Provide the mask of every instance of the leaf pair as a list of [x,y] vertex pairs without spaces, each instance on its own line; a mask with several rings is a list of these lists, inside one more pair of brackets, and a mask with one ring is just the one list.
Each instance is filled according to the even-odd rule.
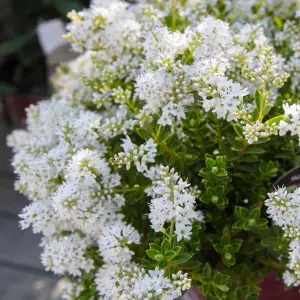
[[157,261],[158,263],[159,268],[163,269],[164,268],[168,265],[168,262],[172,262],[170,263],[177,265],[183,264],[189,260],[189,259],[194,255],[190,253],[180,252],[182,249],[180,246],[176,246],[172,249],[168,240],[166,239],[165,238],[160,247],[158,244],[153,243],[149,243],[150,249],[146,251],[147,255],[152,259]]
[[261,209],[258,207],[255,208],[250,211],[250,210],[244,207],[239,206],[235,206],[235,214],[238,219],[232,226],[232,229],[235,231],[245,230],[248,231],[253,231],[257,230],[266,229],[267,227],[268,220],[263,218],[260,218],[261,214]]

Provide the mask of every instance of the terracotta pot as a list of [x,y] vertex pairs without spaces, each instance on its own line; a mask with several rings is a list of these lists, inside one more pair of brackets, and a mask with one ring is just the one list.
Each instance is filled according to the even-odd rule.
[[24,123],[26,114],[25,109],[31,105],[37,103],[40,99],[41,101],[42,97],[33,95],[15,94],[8,94],[3,100],[3,110],[5,119],[10,123],[15,126],[19,126],[23,124]]
[[265,279],[262,284],[261,287],[262,287],[262,291],[259,299],[262,300],[299,300],[300,298],[299,288],[294,288],[287,290],[286,291],[282,281],[279,281],[275,279],[274,272],[271,272]]

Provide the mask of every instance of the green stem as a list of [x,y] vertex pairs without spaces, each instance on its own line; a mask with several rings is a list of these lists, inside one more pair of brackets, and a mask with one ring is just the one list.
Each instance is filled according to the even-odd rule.
[[161,132],[163,128],[161,124],[160,124],[157,131],[156,136],[159,137]]
[[222,138],[222,133],[220,125],[220,123],[219,119],[215,116],[215,121],[216,125],[215,125],[217,141],[218,141],[219,149],[221,154],[225,153],[225,149],[224,144]]
[[160,145],[169,155],[174,157],[177,160],[183,162],[183,159],[175,152],[170,148],[166,142],[167,141],[159,141],[159,136],[161,132],[161,124],[160,127],[158,129],[157,134],[152,134],[153,139],[155,143]]
[[172,31],[175,31],[176,29],[176,13],[175,0],[169,0],[169,6],[171,10],[172,18],[172,22],[171,27]]
[[259,113],[258,120],[261,121],[262,121],[263,117],[263,113],[266,103],[266,97],[265,90],[264,88],[261,94],[260,105],[259,109]]
[[174,229],[175,222],[173,218],[170,225],[169,243],[171,245],[172,245],[172,241],[173,237]]
[[239,164],[240,161],[243,156],[244,156],[245,152],[247,149],[249,145],[248,144],[244,144],[238,155],[236,159],[234,160],[233,161],[234,164]]

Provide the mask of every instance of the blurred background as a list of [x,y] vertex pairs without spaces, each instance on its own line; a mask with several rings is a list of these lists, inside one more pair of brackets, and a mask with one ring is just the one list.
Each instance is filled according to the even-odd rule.
[[69,51],[69,47],[62,38],[67,13],[73,9],[79,10],[89,5],[89,0],[0,0],[0,300],[50,300],[59,299],[59,286],[57,286],[57,278],[45,271],[39,260],[40,253],[39,242],[40,236],[32,234],[31,230],[21,231],[18,225],[18,215],[20,211],[27,203],[27,199],[13,190],[14,176],[10,163],[11,155],[10,150],[6,146],[6,135],[16,128],[24,128],[25,109],[29,105],[47,97],[51,92],[51,87],[49,83],[49,78],[58,63],[72,59],[74,55]]

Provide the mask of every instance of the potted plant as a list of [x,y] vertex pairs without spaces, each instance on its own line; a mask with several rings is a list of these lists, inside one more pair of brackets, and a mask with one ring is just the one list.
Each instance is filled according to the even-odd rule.
[[281,4],[276,1],[227,1],[200,2],[196,1],[152,1],[130,4],[117,0],[107,2],[94,0],[88,10],[70,12],[66,36],[74,50],[82,54],[76,60],[59,67],[53,80],[56,93],[49,99],[29,108],[27,112],[27,129],[13,132],[7,139],[15,154],[12,163],[19,178],[14,186],[32,201],[20,214],[22,229],[32,227],[34,233],[43,233],[41,260],[46,269],[65,278],[65,299],[175,299],[198,288],[198,298],[227,300],[258,299],[259,295],[271,299],[264,284],[272,271],[289,289],[300,285],[300,250],[299,233],[300,191],[297,187],[299,155],[299,130],[300,108],[298,102],[299,60],[299,44],[296,18],[300,15],[296,3]]

